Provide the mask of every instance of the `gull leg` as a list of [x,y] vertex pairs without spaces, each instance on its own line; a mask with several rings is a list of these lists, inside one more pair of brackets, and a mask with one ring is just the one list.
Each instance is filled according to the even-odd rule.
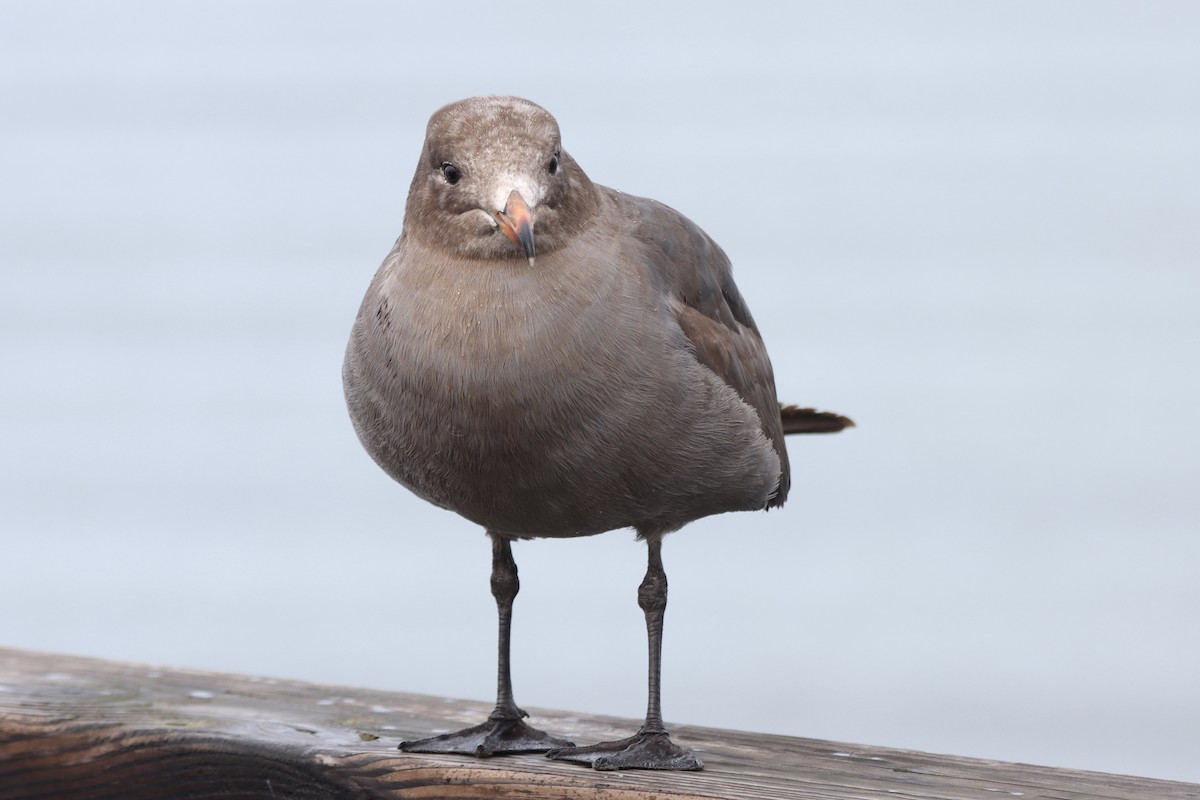
[[633,737],[582,747],[571,747],[552,750],[546,754],[548,758],[587,764],[599,770],[635,769],[688,770],[702,769],[702,762],[690,751],[679,747],[671,741],[662,721],[660,691],[662,630],[667,598],[667,581],[661,558],[662,533],[643,534],[648,546],[648,570],[638,592],[639,605],[644,611],[647,628],[649,655],[647,715],[644,724]]
[[511,619],[513,601],[519,590],[517,568],[511,553],[510,540],[501,536],[489,533],[492,541],[493,557],[491,588],[497,603],[499,623],[497,703],[485,723],[459,731],[415,741],[401,742],[400,749],[406,752],[427,753],[461,753],[484,757],[506,754],[543,752],[573,745],[568,741],[553,737],[526,724],[522,719],[528,715],[517,707],[513,699],[510,664]]

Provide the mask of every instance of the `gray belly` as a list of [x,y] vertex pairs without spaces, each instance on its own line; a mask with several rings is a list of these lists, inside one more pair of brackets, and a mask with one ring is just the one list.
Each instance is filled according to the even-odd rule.
[[502,375],[488,368],[466,372],[433,362],[414,369],[365,364],[352,343],[346,362],[347,397],[352,419],[366,449],[385,471],[417,494],[494,531],[516,536],[582,536],[630,525],[670,530],[700,517],[724,511],[762,509],[778,482],[779,462],[754,413],[708,371],[680,352],[653,365],[581,360],[574,369],[524,370]]
[[463,292],[438,292],[439,303],[453,297],[458,306],[448,309],[397,285],[404,277],[384,270],[363,304],[347,352],[343,375],[350,414],[363,446],[386,472],[418,495],[497,532],[515,536],[581,536],[627,526],[670,530],[698,518],[723,511],[761,509],[778,484],[780,463],[753,410],[691,354],[681,333],[664,310],[634,299],[646,296],[642,287],[605,287],[631,297],[598,310],[585,293],[552,302],[526,288],[498,297],[489,287],[463,282]]

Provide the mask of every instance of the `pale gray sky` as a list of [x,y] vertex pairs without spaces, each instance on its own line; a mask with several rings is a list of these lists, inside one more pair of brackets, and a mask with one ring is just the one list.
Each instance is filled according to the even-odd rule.
[[[463,95],[499,92],[526,95],[558,115],[566,145],[595,181],[665,201],[697,221],[724,246],[773,355],[782,399],[844,411],[861,425],[843,436],[790,442],[796,489],[783,511],[705,519],[669,539],[664,555],[672,586],[664,667],[666,717],[682,722],[1200,781],[1199,541],[1200,393],[1200,6],[1184,2],[691,3],[677,7],[615,1],[588,9],[530,1],[516,15],[491,3],[117,3],[6,2],[0,8],[0,503],[5,551],[0,567],[0,645],[488,699],[493,687],[494,611],[487,584],[489,550],[479,530],[395,487],[359,448],[342,405],[338,363],[350,323],[373,271],[400,231],[403,203],[429,113]],[[520,703],[638,717],[644,708],[644,632],[635,596],[645,554],[629,533],[519,545],[514,669]]]

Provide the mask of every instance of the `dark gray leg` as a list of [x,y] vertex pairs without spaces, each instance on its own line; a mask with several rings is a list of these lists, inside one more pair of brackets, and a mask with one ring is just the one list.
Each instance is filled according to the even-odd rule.
[[574,747],[552,750],[546,754],[548,758],[588,764],[599,770],[633,769],[694,770],[702,769],[702,763],[692,752],[679,747],[670,740],[662,722],[660,691],[662,630],[667,598],[667,581],[661,558],[662,533],[644,534],[648,547],[648,570],[638,590],[638,601],[645,614],[649,646],[648,703],[645,722],[636,735],[628,738],[585,747]]
[[499,627],[498,636],[497,683],[497,704],[489,719],[520,719],[528,715],[516,706],[513,697],[510,662],[512,609],[514,600],[520,588],[516,564],[512,556],[509,540],[498,536],[492,536],[493,566],[490,582],[492,592],[497,604]]
[[491,588],[497,604],[499,623],[497,704],[485,723],[460,731],[411,742],[401,742],[400,749],[407,752],[432,753],[463,753],[483,757],[506,754],[540,752],[572,746],[569,741],[550,736],[525,724],[522,720],[527,714],[517,707],[513,699],[510,665],[511,618],[513,601],[519,590],[517,568],[511,553],[510,540],[489,532],[492,541],[493,557]]

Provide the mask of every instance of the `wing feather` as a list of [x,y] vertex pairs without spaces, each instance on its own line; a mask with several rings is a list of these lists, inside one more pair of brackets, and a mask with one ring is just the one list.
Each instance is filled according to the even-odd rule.
[[662,285],[663,293],[671,299],[676,321],[691,344],[697,360],[716,374],[757,412],[764,434],[774,447],[781,464],[780,484],[767,507],[780,506],[786,498],[790,484],[790,471],[772,366],[759,331],[733,279],[730,261],[718,245],[694,223],[667,206],[644,198],[630,198],[637,211],[637,234]]

